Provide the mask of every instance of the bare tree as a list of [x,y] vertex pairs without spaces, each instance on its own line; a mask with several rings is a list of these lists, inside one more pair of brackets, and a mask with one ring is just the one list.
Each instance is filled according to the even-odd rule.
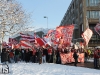
[[0,34],[1,38],[0,36],[2,42],[3,40],[3,38],[7,35],[11,35],[19,32],[23,30],[23,29],[28,27],[27,24],[29,22],[30,18],[29,14],[26,14],[24,9],[23,11],[21,4],[20,5],[17,1],[13,0],[0,0]]

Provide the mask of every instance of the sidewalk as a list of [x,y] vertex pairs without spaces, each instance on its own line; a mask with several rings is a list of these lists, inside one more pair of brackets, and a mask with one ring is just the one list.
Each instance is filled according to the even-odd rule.
[[[87,62],[83,63],[79,63],[76,65],[80,67],[93,68],[94,69],[93,59],[89,59]],[[65,64],[67,65],[74,66],[74,63],[67,63],[69,64]]]
[[[93,63],[94,62],[88,62],[84,63],[78,63],[77,66],[82,67],[90,68],[94,68]],[[67,65],[74,66],[74,63],[69,63],[71,64],[67,64]]]

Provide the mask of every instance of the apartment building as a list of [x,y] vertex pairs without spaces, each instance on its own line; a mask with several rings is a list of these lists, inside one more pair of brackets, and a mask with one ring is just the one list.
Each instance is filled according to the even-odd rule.
[[81,36],[81,34],[85,31],[87,27],[86,26],[86,22],[88,19],[88,24],[90,29],[93,31],[93,35],[89,43],[89,46],[96,46],[100,45],[100,36],[95,32],[94,28],[96,25],[96,24],[100,22],[99,19],[100,21],[99,17],[100,19],[100,0],[72,0],[66,12],[65,13],[65,14],[60,24],[60,26],[65,25],[74,24],[75,26],[73,37],[73,40],[71,40],[75,43],[76,42],[81,42],[79,41],[83,42],[84,41]]

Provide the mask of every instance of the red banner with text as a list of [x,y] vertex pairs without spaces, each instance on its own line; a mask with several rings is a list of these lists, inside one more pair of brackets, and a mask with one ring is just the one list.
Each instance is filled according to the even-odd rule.
[[[62,65],[63,64],[70,63],[74,62],[73,53],[74,52],[72,52],[65,54],[66,53],[62,53],[60,54],[61,60]],[[77,53],[78,55],[78,62],[84,62],[84,53]]]
[[74,29],[74,25],[67,25],[65,26],[60,26],[56,28],[56,30],[59,34],[61,36],[60,40],[63,39],[63,45],[70,46],[73,34]]

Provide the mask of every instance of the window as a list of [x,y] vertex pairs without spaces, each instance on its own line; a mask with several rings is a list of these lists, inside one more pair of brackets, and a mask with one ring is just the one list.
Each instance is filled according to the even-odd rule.
[[94,6],[95,4],[95,0],[89,0],[89,4],[90,6]]
[[99,13],[100,11],[87,11],[87,18],[91,18],[98,19],[99,17]]
[[80,15],[80,19],[82,22],[82,12]]
[[77,17],[75,24],[78,24],[78,19]]
[[90,18],[90,13],[91,12],[87,11],[87,18]]
[[77,1],[75,3],[77,8],[78,4],[78,0],[74,0]]
[[98,6],[98,4],[100,1],[100,0],[86,0],[87,7],[88,6]]
[[86,5],[89,6],[89,0],[86,0]]
[[82,10],[82,3],[81,2],[79,7],[80,9],[80,13]]
[[72,7],[73,7],[74,10],[74,2]]

